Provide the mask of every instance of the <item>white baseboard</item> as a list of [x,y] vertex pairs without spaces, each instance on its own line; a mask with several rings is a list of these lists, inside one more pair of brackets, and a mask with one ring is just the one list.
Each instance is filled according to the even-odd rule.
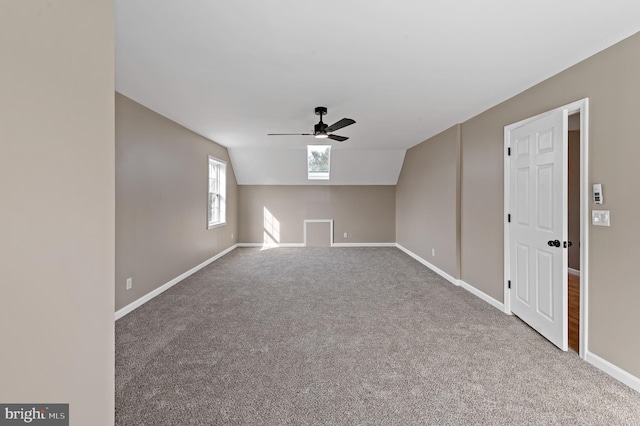
[[304,243],[238,243],[236,247],[253,248],[251,247],[264,248],[275,248],[298,247],[305,247]]
[[398,245],[395,243],[334,243],[333,242],[332,247],[395,247]]
[[438,268],[419,256],[397,243],[396,247],[438,274],[449,281],[456,286],[460,286],[474,295],[503,312],[504,312],[504,304],[502,303],[471,285],[459,279],[457,279]]
[[397,243],[396,242],[395,246],[428,268],[432,270],[456,286],[460,286],[460,281],[434,265],[433,265],[424,259]]
[[580,270],[577,270],[572,268],[568,268],[568,273],[572,275],[579,276],[581,275]]
[[592,353],[587,350],[585,356],[585,360],[599,369],[638,392],[640,392],[640,379],[599,356]]
[[115,312],[115,320],[119,319],[170,288],[179,282],[215,261],[235,249],[239,245],[236,244],[223,251],[182,274],[131,303]]
[[461,286],[466,290],[498,309],[503,312],[505,308],[504,303],[497,300],[478,289],[471,285],[461,280],[460,279]]
[[[237,246],[240,247],[247,247],[270,248],[295,247],[306,247],[304,243],[273,243],[269,244],[259,243],[238,243]],[[332,243],[331,247],[397,247],[396,243]]]

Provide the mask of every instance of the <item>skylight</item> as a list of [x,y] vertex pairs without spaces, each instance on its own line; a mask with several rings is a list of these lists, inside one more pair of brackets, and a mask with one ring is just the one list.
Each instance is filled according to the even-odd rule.
[[330,176],[330,157],[331,145],[307,145],[308,178],[310,180],[329,180]]

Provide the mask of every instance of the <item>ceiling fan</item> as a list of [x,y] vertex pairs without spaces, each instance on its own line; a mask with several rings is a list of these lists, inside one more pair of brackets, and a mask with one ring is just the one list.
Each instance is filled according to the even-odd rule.
[[322,116],[327,114],[327,107],[315,107],[315,114],[320,116],[320,122],[314,126],[314,133],[292,134],[268,134],[269,136],[280,135],[310,135],[319,138],[327,138],[341,142],[345,141],[349,138],[347,137],[330,134],[335,131],[355,123],[354,120],[347,118],[342,119],[330,126],[322,122]]

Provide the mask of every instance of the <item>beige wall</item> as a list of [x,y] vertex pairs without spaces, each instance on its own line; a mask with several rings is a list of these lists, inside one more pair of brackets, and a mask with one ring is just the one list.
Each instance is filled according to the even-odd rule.
[[[266,230],[277,243],[303,243],[303,220],[308,219],[334,219],[334,243],[376,243],[395,242],[395,186],[262,186],[240,185],[239,190],[239,243],[264,243]],[[348,238],[343,237],[344,232],[348,232]]]
[[[454,277],[459,278],[458,263],[459,257],[458,253],[459,231],[458,215],[459,205],[459,159],[460,137],[459,126],[455,126],[428,140],[408,150],[398,182],[396,191],[397,243]],[[431,254],[435,248],[435,257]]]
[[2,288],[0,299],[0,401],[4,403],[70,403],[71,425],[114,425],[114,323],[113,319],[114,239],[114,117],[113,2],[109,0],[68,0],[63,2],[32,0],[0,2],[0,50],[2,54],[0,72],[0,269]]
[[590,227],[589,326],[589,350],[636,376],[640,376],[640,339],[636,339],[640,315],[637,303],[640,298],[640,288],[634,280],[637,246],[640,234],[637,218],[640,200],[631,184],[640,180],[640,169],[635,165],[640,155],[640,145],[637,141],[637,118],[640,114],[640,103],[636,97],[640,92],[640,33],[547,80],[515,97],[473,118],[462,125],[462,204],[461,253],[462,279],[498,300],[503,300],[503,130],[504,126],[585,97],[590,99],[589,137],[590,141],[590,183],[602,183],[605,190],[605,203],[601,208],[611,210],[611,227]]
[[[237,186],[232,166],[226,149],[184,128],[116,92],[115,112],[116,136],[116,274],[115,283],[116,311],[235,244],[237,237]],[[208,156],[212,155],[227,162],[227,225],[207,230]],[[133,288],[127,291],[125,284],[128,277],[133,278]]]

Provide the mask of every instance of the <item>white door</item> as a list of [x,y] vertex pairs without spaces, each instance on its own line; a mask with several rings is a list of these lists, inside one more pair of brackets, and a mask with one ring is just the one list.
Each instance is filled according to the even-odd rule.
[[567,250],[564,246],[567,239],[567,173],[564,164],[567,160],[567,121],[568,113],[566,109],[554,111],[514,129],[509,133],[510,157],[510,257],[510,271],[511,289],[509,294],[511,311],[550,341],[563,350],[567,350]]

